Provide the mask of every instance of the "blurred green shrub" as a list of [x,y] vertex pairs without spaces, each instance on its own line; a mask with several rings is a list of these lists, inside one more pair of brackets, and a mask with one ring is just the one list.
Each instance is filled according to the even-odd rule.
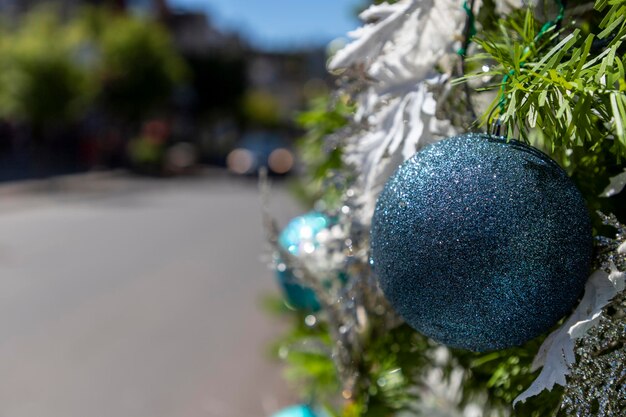
[[186,72],[184,62],[177,52],[166,29],[155,22],[108,11],[101,8],[89,8],[70,18],[61,18],[55,7],[46,6],[33,9],[18,22],[0,27],[0,117],[31,124],[36,129],[69,123],[77,119],[97,102],[108,112],[125,120],[137,121],[166,106],[175,88],[183,79]]
[[68,25],[62,22],[56,13],[50,8],[39,8],[25,16],[22,22],[13,29],[5,27],[0,31],[0,116],[7,118],[30,123],[37,128],[51,124],[61,124],[72,120],[81,115],[86,107],[95,97],[98,88],[94,78],[80,62],[79,57],[83,35],[76,26]]
[[167,105],[175,88],[185,77],[187,72],[184,62],[178,53],[167,30],[159,24],[153,21],[106,11],[101,9],[94,9],[84,13],[83,17],[98,45],[100,62],[97,74],[101,82],[103,103],[109,111],[122,117],[134,119],[145,117]]

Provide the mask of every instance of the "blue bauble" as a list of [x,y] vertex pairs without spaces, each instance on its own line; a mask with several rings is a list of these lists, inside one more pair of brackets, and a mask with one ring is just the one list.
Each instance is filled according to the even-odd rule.
[[416,330],[446,345],[477,351],[487,351],[519,345],[547,331],[574,306],[582,292],[589,273],[592,254],[592,235],[590,219],[584,200],[565,172],[545,154],[521,142],[479,134],[467,134],[444,140],[426,147],[400,166],[387,183],[377,202],[371,231],[372,261],[383,291],[393,307]]
[[[293,255],[298,256],[305,253],[314,251],[319,245],[316,237],[318,233],[327,228],[331,225],[329,217],[322,213],[313,211],[297,217],[290,221],[280,234],[278,242],[281,247]],[[279,269],[277,271],[277,278],[285,294],[286,300],[288,304],[297,309],[315,312],[320,309],[320,305],[314,292],[310,289],[299,284],[290,269]]]
[[316,417],[312,410],[311,410],[309,406],[305,405],[296,405],[284,409],[276,413],[271,417]]

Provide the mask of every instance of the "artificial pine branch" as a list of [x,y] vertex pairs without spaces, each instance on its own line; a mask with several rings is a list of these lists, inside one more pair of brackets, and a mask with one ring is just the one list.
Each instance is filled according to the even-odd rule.
[[[500,88],[499,94],[489,107],[482,120],[483,125],[491,123],[494,118],[499,118],[508,137],[518,136],[527,141],[534,139],[544,143],[548,150],[556,154],[579,147],[592,152],[604,142],[608,142],[611,153],[618,157],[626,156],[626,84],[625,79],[626,55],[623,47],[626,36],[626,0],[597,0],[594,9],[605,14],[599,26],[601,31],[595,35],[573,26],[557,31],[554,26],[547,29],[538,22],[530,8],[523,16],[513,14],[502,22],[496,32],[488,32],[475,36],[474,41],[485,51],[470,58],[483,64],[496,64],[487,73],[471,74],[458,81],[466,81],[471,78],[489,76],[503,81],[486,89]],[[597,39],[609,41],[605,48],[593,47]]]
[[[566,12],[570,26],[559,28],[560,16],[546,23],[540,22],[535,10],[514,11],[499,25],[494,15],[501,12],[501,3],[485,0],[477,14],[477,25],[483,30],[473,39],[483,50],[472,56],[474,49],[468,49],[470,65],[490,65],[489,72],[466,76],[462,79],[492,77],[491,89],[499,92],[486,113],[500,118],[508,135],[531,141],[540,141],[575,179],[580,178],[579,187],[592,208],[616,211],[606,207],[606,198],[598,207],[593,199],[606,185],[610,176],[623,171],[619,158],[626,156],[626,89],[625,72],[626,0],[571,1],[577,4]],[[424,405],[429,395],[428,374],[436,373],[454,398],[445,397],[446,406],[461,410],[468,404],[480,405],[484,415],[537,417],[552,416],[561,402],[562,390],[556,389],[532,398],[514,410],[510,404],[535,378],[531,370],[531,363],[543,338],[538,338],[520,347],[482,354],[443,348],[405,326],[385,326],[370,320],[369,331],[358,341],[363,345],[352,352],[358,362],[354,371],[360,383],[352,396],[342,396],[341,374],[333,365],[333,358],[323,355],[333,350],[334,334],[326,314],[322,312],[317,318],[315,326],[305,325],[301,316],[293,333],[280,344],[282,355],[291,365],[292,376],[311,385],[308,393],[320,402],[334,404],[333,395],[349,399],[331,415],[346,417],[387,417],[400,410],[410,416],[430,415]],[[353,206],[344,199],[353,188],[329,186],[328,179],[367,172],[350,172],[365,167],[345,164],[343,157],[351,151],[342,148],[341,133],[358,124],[349,117],[354,106],[335,102],[333,106],[321,101],[313,111],[300,117],[307,130],[306,148],[311,151],[309,161],[309,192],[329,206],[334,202]],[[451,102],[462,108],[446,81],[433,95],[440,111],[442,102]],[[378,104],[385,110],[389,104],[388,97],[366,89],[377,99],[385,98]],[[364,129],[351,132],[351,136],[359,137],[361,147],[370,146],[361,136]],[[357,244],[366,245],[365,238],[350,237]],[[461,385],[453,385],[454,375],[462,375]],[[388,45],[395,46],[396,39],[385,34]],[[332,146],[324,147],[319,144],[324,137]],[[488,124],[493,118],[485,115],[482,124]],[[358,299],[356,305],[369,305],[364,300]],[[454,124],[455,115],[444,115]],[[363,67],[351,68],[360,75]],[[414,107],[412,111],[421,112],[422,107]],[[377,80],[372,79],[367,81],[374,86]],[[389,156],[385,153],[376,163]]]

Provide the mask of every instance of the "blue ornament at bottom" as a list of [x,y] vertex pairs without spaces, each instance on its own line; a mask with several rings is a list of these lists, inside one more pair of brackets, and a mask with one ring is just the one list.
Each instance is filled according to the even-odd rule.
[[[296,257],[306,253],[311,253],[320,246],[316,236],[322,231],[331,226],[330,218],[322,213],[314,211],[292,219],[279,235],[278,244],[285,250]],[[277,273],[277,279],[283,290],[288,304],[296,309],[314,312],[319,311],[320,305],[315,293],[310,289],[299,284],[292,271],[286,268],[279,258]]]
[[440,141],[424,148],[403,164],[388,181],[377,202],[371,230],[371,258],[384,294],[396,311],[416,330],[446,345],[477,351],[488,351],[519,345],[549,330],[558,320],[571,311],[581,294],[589,274],[592,256],[592,234],[590,218],[583,198],[565,172],[545,154],[521,142],[479,134],[467,134]]
[[289,407],[282,410],[271,416],[273,417],[316,417],[316,416],[308,405],[295,405],[290,407]]

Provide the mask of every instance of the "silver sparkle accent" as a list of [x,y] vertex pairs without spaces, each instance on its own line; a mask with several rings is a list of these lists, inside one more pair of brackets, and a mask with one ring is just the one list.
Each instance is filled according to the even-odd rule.
[[317,322],[317,318],[313,315],[307,315],[304,320],[306,325],[309,327],[314,327]]

